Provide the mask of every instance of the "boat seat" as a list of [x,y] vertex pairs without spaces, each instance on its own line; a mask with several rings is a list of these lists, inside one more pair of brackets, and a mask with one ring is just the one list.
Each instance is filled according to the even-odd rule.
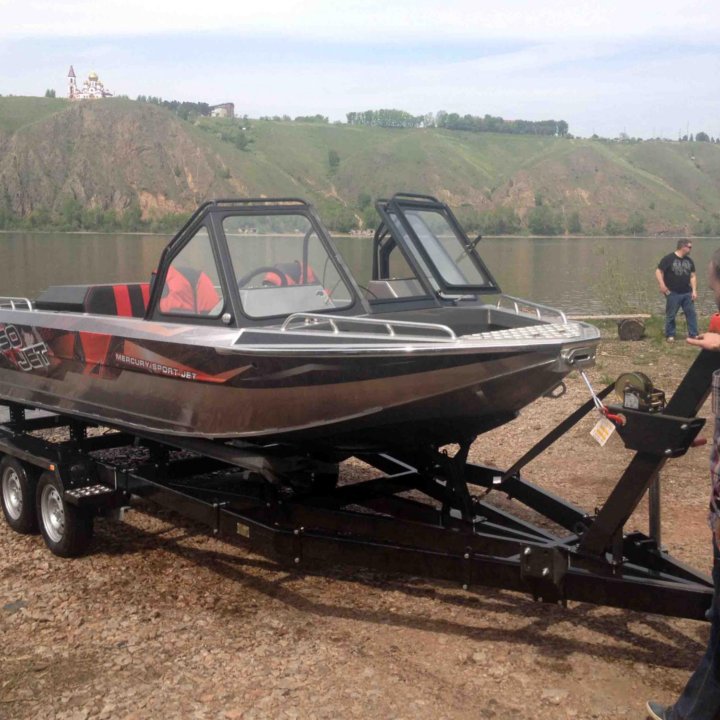
[[77,285],[52,286],[46,289],[34,302],[34,307],[39,310],[44,310],[112,315],[127,317],[143,317],[149,300],[149,283],[128,283],[126,284]]

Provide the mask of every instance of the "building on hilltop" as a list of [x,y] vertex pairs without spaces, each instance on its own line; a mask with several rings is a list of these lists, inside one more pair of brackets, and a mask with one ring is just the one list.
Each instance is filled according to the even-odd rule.
[[211,117],[232,118],[235,116],[234,109],[234,103],[225,103],[217,105],[211,107],[210,110]]
[[72,65],[70,67],[68,75],[69,85],[69,92],[68,96],[70,100],[100,99],[108,97],[112,97],[112,93],[106,90],[103,84],[100,80],[96,72],[91,72],[81,88],[77,87],[76,76]]

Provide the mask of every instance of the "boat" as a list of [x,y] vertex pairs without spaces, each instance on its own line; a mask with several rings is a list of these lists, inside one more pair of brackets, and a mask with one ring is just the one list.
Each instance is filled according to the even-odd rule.
[[150,281],[118,284],[50,286],[36,298],[3,298],[0,302],[0,400],[59,413],[109,427],[181,437],[301,444],[315,448],[402,447],[466,442],[513,419],[523,407],[560,387],[567,373],[593,365],[600,332],[593,326],[569,320],[562,311],[505,295],[476,250],[480,239],[470,240],[447,205],[430,196],[402,193],[375,203],[381,222],[372,238],[353,238],[353,257],[365,249],[373,254],[367,270],[353,273],[312,206],[297,198],[217,199],[202,204],[166,246]]

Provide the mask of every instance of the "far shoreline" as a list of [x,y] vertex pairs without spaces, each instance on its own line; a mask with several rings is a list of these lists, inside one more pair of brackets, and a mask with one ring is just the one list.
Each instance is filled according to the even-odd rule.
[[[684,234],[670,235],[614,235],[592,234],[527,235],[509,234],[511,235],[482,235],[482,240],[495,239],[526,239],[531,240],[562,239],[566,240],[581,239],[648,240],[674,240],[681,239],[704,240],[720,240],[720,236],[697,236]],[[78,230],[29,229],[0,229],[0,235],[17,234],[89,235],[132,236],[172,237],[178,232],[134,231]],[[371,238],[373,234],[343,233],[329,231],[330,237],[365,238]],[[276,236],[278,233],[247,233],[247,236],[260,237]],[[291,233],[279,233],[282,235],[294,235]]]

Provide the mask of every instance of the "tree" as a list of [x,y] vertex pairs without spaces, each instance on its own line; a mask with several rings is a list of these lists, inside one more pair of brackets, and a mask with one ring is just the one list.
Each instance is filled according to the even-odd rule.
[[573,211],[570,215],[568,219],[567,228],[568,233],[573,234],[578,234],[582,233],[582,228],[580,219],[578,211]]
[[362,192],[358,195],[358,199],[357,203],[360,210],[363,211],[372,203],[372,197],[366,192]]
[[528,214],[528,227],[533,235],[557,235],[561,233],[563,229],[561,220],[558,214],[553,211],[549,206],[545,205],[533,207]]
[[64,227],[69,230],[75,230],[80,229],[82,216],[82,205],[75,197],[68,197],[63,200],[60,212],[61,220]]
[[45,97],[48,98],[55,98],[56,96],[56,91],[53,89],[47,89],[45,92]]
[[510,207],[502,206],[498,206],[482,216],[479,223],[479,228],[483,233],[491,235],[505,235],[517,233],[521,227],[521,222],[516,212]]
[[122,228],[127,231],[139,230],[142,226],[141,210],[137,199],[133,199],[124,212],[121,220]]
[[332,201],[322,208],[321,214],[327,225],[333,231],[344,233],[348,233],[356,227],[357,223],[357,219],[352,210],[336,201]]
[[628,221],[627,228],[628,233],[632,235],[640,235],[646,233],[645,217],[636,211],[631,214],[631,215]]
[[709,218],[706,218],[697,220],[693,226],[692,234],[696,236],[711,236],[713,233],[713,224]]
[[606,223],[605,229],[606,235],[623,235],[623,229],[622,225],[618,222],[612,219],[608,219]]
[[362,224],[365,229],[375,229],[379,225],[380,219],[374,206],[370,203],[361,213]]
[[696,141],[703,142],[709,142],[710,138],[707,133],[701,131],[697,133],[695,137]]

